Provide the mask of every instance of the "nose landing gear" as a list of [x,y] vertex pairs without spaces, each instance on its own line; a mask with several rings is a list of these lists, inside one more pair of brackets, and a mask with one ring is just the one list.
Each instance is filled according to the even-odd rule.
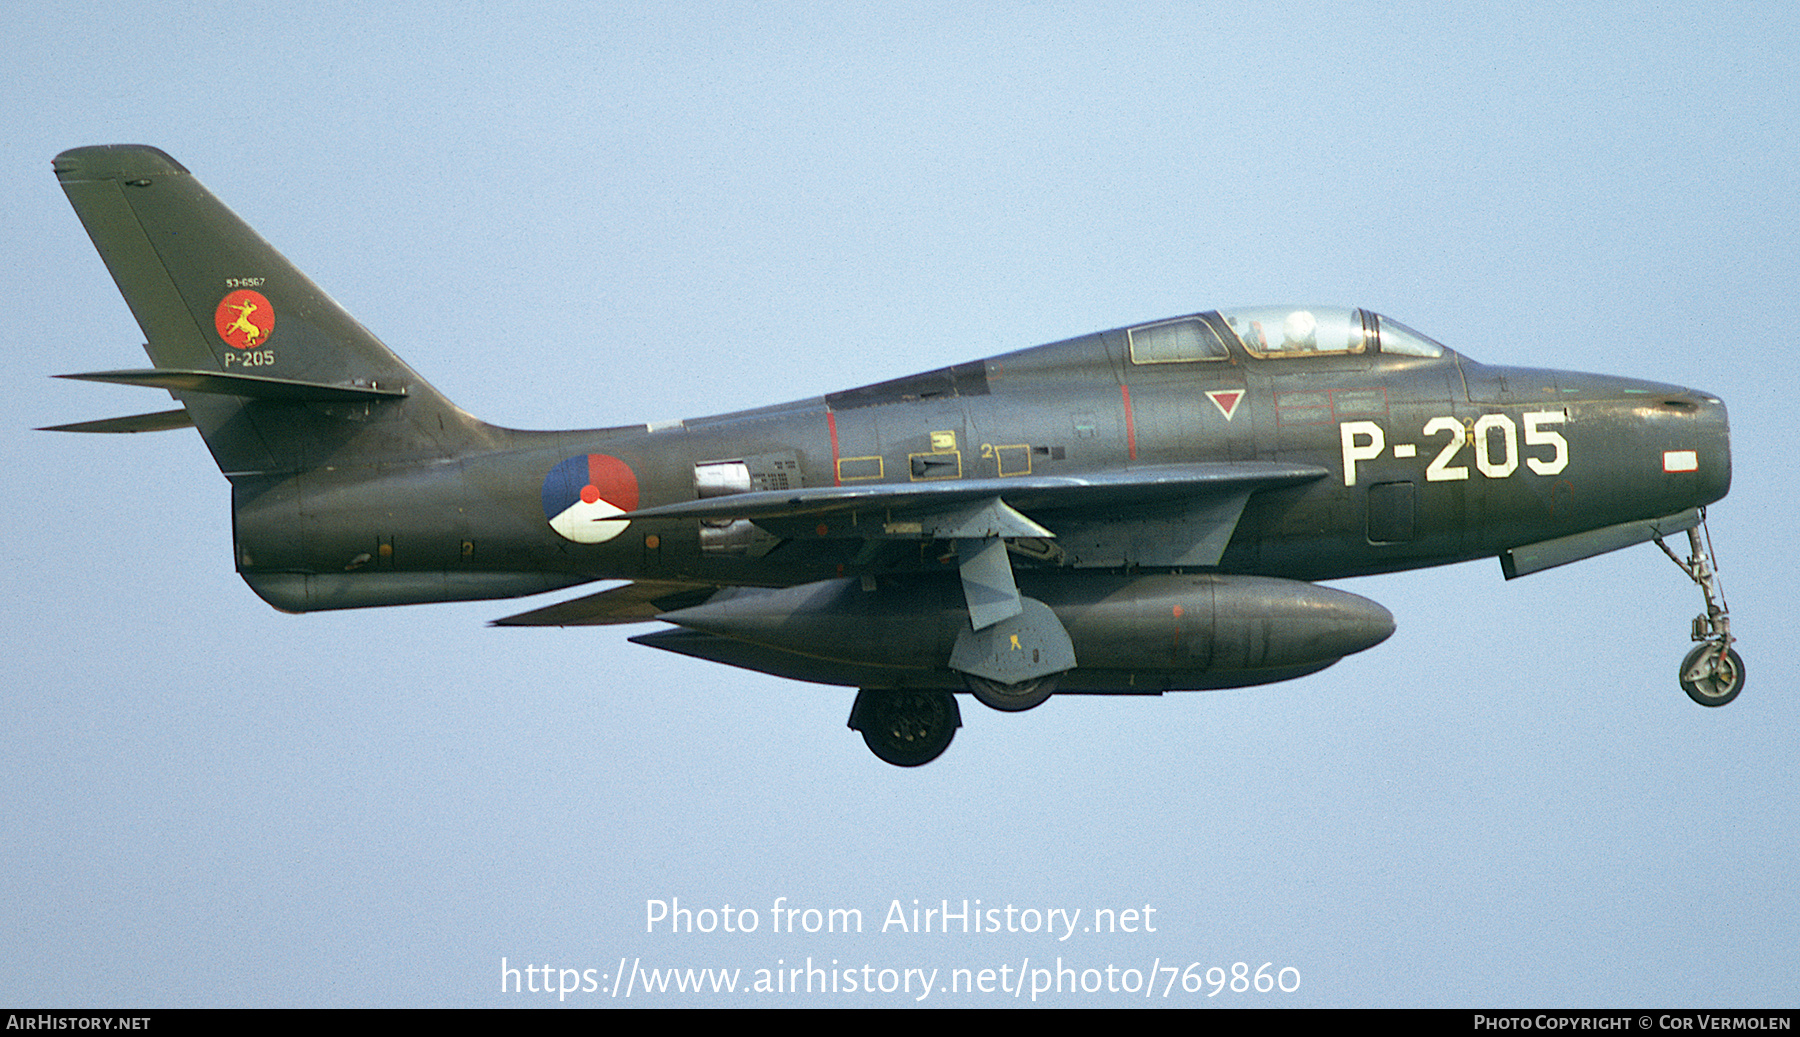
[[1735,639],[1730,633],[1729,615],[1707,548],[1710,544],[1710,532],[1705,533],[1706,547],[1702,542],[1701,530],[1706,527],[1703,511],[1700,525],[1688,530],[1690,557],[1684,562],[1659,537],[1656,544],[1701,588],[1707,611],[1693,620],[1692,639],[1700,644],[1690,651],[1681,664],[1678,681],[1690,698],[1700,705],[1711,707],[1723,706],[1737,698],[1745,683],[1745,668],[1740,656],[1731,646]]
[[1719,642],[1710,641],[1694,647],[1683,661],[1680,676],[1680,685],[1692,700],[1704,706],[1715,707],[1724,705],[1734,700],[1743,687],[1745,676],[1743,664],[1737,652]]

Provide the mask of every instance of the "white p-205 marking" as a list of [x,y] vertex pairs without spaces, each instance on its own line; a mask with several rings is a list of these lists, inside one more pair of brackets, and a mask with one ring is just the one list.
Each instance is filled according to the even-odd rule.
[[[1467,466],[1450,464],[1466,445],[1473,444],[1475,466],[1486,478],[1497,479],[1512,476],[1521,462],[1518,428],[1512,417],[1497,412],[1483,415],[1467,428],[1453,416],[1434,417],[1424,424],[1421,435],[1428,437],[1442,433],[1450,437],[1426,469],[1427,482],[1467,480],[1470,474]],[[1560,433],[1543,427],[1563,423],[1567,417],[1565,410],[1549,410],[1523,413],[1525,447],[1550,447],[1549,457],[1525,457],[1524,463],[1535,475],[1550,476],[1562,472],[1568,464],[1568,443]],[[1345,486],[1355,486],[1357,462],[1377,459],[1387,450],[1383,429],[1373,421],[1348,421],[1340,424]],[[1397,459],[1417,456],[1416,444],[1396,444],[1392,452]],[[1500,432],[1498,458],[1493,433]]]

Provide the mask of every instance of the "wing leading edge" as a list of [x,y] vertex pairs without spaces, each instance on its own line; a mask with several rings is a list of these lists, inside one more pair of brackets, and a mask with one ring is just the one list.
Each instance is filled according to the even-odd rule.
[[[1100,519],[1123,510],[1188,501],[1199,503],[1313,481],[1328,474],[1323,466],[1269,462],[1236,462],[1149,466],[1077,476],[1024,476],[923,483],[819,487],[743,493],[644,508],[617,516],[620,520],[686,518],[713,521],[745,519],[767,526],[787,520],[827,519],[877,512],[893,516],[879,524],[900,527],[887,535],[926,536],[928,520],[999,499],[1007,511],[1050,514],[1077,512],[1080,519]],[[1049,532],[1027,518],[1032,525],[1000,536],[1044,536]],[[872,536],[870,523],[859,519],[844,536]],[[940,532],[935,535],[966,536],[970,533]]]

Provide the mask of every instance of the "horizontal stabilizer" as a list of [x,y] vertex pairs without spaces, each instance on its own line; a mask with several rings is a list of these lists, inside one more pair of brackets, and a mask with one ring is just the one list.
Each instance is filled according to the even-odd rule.
[[344,385],[251,375],[193,370],[163,369],[140,369],[61,375],[55,377],[68,379],[159,388],[174,391],[193,392],[286,402],[346,402],[400,398],[407,394],[405,388],[386,388],[375,385]]
[[39,428],[38,431],[53,431],[103,433],[131,433],[168,430],[193,427],[193,421],[185,407],[166,411],[59,425]]
[[524,571],[417,570],[413,571],[277,572],[240,571],[240,576],[261,599],[279,610],[294,613],[439,602],[519,597],[563,589],[590,580],[584,576]]
[[620,515],[618,519],[689,518],[713,521],[744,519],[755,521],[818,517],[855,512],[946,512],[952,505],[1000,498],[1004,504],[1024,512],[1081,509],[1097,516],[1113,510],[1204,496],[1233,495],[1313,481],[1328,474],[1321,466],[1267,462],[1244,462],[1151,466],[1079,476],[1031,476],[819,487],[742,493],[646,508]]
[[699,604],[718,591],[715,585],[665,581],[638,581],[597,593],[491,621],[491,626],[575,626],[628,624],[654,621],[659,614]]
[[1699,510],[1690,510],[1658,519],[1629,522],[1511,549],[1499,555],[1505,577],[1511,579],[1649,541],[1698,526],[1700,519]]

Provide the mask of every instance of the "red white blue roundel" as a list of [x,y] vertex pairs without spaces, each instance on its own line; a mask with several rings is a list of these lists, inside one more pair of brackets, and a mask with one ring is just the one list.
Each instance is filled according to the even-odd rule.
[[634,473],[623,461],[605,454],[588,454],[567,459],[549,470],[542,487],[544,513],[549,524],[560,536],[578,543],[597,543],[612,539],[624,531],[630,522],[617,520],[612,517],[636,509],[638,504],[638,486]]

